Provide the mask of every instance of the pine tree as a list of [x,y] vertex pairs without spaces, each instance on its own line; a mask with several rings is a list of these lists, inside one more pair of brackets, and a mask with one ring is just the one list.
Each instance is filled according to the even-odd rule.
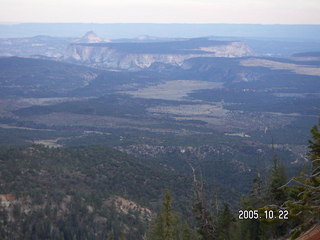
[[212,212],[208,207],[208,205],[204,195],[204,191],[203,188],[204,184],[202,180],[202,175],[200,179],[201,180],[198,180],[195,172],[195,169],[190,165],[191,168],[193,172],[193,184],[194,200],[193,211],[196,215],[197,229],[197,231],[202,238],[202,239],[207,240],[216,240],[216,231],[215,220],[212,214]]
[[252,184],[252,188],[249,199],[249,205],[254,209],[256,209],[266,204],[266,193],[264,185],[260,176],[260,174],[257,174],[259,175],[255,178],[254,179]]
[[124,232],[120,231],[119,238],[119,240],[125,240],[126,238],[126,236]]
[[163,228],[163,224],[162,219],[160,214],[159,212],[153,221],[148,231],[147,235],[147,239],[150,240],[162,240],[163,238],[163,232],[162,234]]
[[290,213],[290,216],[301,221],[301,224],[297,227],[293,237],[297,236],[302,232],[308,229],[312,225],[320,222],[320,133],[318,127],[314,126],[311,130],[313,140],[309,140],[309,148],[310,150],[308,154],[310,158],[311,166],[311,174],[307,174],[303,173],[298,177],[292,178],[290,182],[294,182],[295,186],[287,188],[288,191],[292,199],[285,203]]
[[268,191],[268,200],[270,203],[280,205],[284,203],[288,198],[287,193],[281,187],[285,185],[287,181],[285,171],[283,164],[281,164],[277,156],[274,156],[273,161],[273,167],[271,171],[271,174],[269,182]]
[[193,240],[192,237],[192,235],[190,227],[188,223],[186,222],[185,221],[184,228],[182,236],[182,240]]
[[206,240],[215,240],[216,238],[216,230],[214,221],[212,216],[210,212],[206,207],[203,201],[195,200],[195,205],[194,203],[193,210],[196,215],[196,219],[198,228],[198,232],[203,239]]
[[173,240],[173,232],[174,216],[172,212],[171,199],[172,197],[170,193],[168,192],[166,192],[164,196],[163,209],[161,216],[163,225],[163,240]]
[[148,232],[147,237],[148,240],[179,240],[181,239],[183,235],[183,231],[181,227],[178,226],[182,226],[181,221],[177,214],[173,212],[172,203],[172,197],[171,193],[167,192],[164,195],[164,199],[162,205],[162,210],[158,213],[156,218],[153,221]]
[[[266,196],[268,207],[265,207],[263,211],[268,210],[272,210],[276,213],[281,209],[283,209],[283,203],[288,200],[288,195],[286,191],[282,188],[286,183],[287,179],[286,178],[285,168],[277,156],[273,156],[273,166],[270,173],[268,181]],[[280,221],[276,219],[264,219],[264,223],[268,223],[264,226],[265,230],[265,237],[269,238],[276,239],[286,234],[289,227],[288,221]]]
[[[241,200],[241,209],[246,210],[253,210],[257,209],[262,206],[266,203],[265,201],[266,195],[260,175],[259,175],[253,180],[252,189],[249,197],[243,196]],[[240,220],[239,219],[238,224],[240,239],[244,239],[257,240],[263,239],[264,233],[264,227],[260,221],[256,219],[247,219],[245,220]]]
[[230,209],[228,204],[224,204],[224,208],[222,210],[219,214],[218,220],[217,223],[217,235],[219,240],[231,240],[232,238],[232,230],[234,219],[233,215]]
[[107,240],[114,240],[114,234],[113,230],[108,233]]

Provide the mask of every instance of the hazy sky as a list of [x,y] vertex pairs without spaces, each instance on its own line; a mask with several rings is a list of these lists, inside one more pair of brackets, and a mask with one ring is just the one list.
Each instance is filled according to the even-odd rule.
[[231,23],[293,24],[320,24],[320,0],[0,0],[0,22],[64,22],[127,23]]

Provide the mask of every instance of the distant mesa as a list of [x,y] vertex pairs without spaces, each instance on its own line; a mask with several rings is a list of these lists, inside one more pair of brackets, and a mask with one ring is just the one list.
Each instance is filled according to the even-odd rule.
[[75,41],[77,43],[103,43],[110,42],[110,40],[105,39],[99,36],[95,33],[92,31],[87,32],[82,38],[81,38]]
[[148,40],[152,39],[153,40],[157,39],[157,38],[149,36],[150,35],[141,35],[136,38],[139,40]]
[[136,40],[143,41],[152,41],[163,40],[163,38],[159,37],[152,36],[148,35],[141,35],[137,37]]

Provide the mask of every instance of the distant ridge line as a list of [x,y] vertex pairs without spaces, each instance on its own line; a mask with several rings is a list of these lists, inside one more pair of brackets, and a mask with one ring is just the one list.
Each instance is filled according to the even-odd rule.
[[38,35],[46,35],[58,37],[82,37],[84,32],[93,31],[98,35],[106,39],[125,38],[134,38],[142,35],[146,35],[160,37],[202,37],[206,36],[229,37],[264,38],[307,40],[305,39],[320,41],[320,25],[296,25],[274,24],[223,24],[207,23],[209,24],[174,23],[170,24],[166,23],[22,23],[18,24],[0,24],[0,38],[26,37],[30,37]]

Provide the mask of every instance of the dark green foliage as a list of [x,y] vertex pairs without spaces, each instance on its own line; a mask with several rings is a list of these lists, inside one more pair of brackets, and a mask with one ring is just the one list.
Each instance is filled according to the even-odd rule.
[[154,220],[154,222],[151,226],[150,231],[148,238],[153,240],[173,240],[174,238],[174,233],[177,222],[177,216],[173,213],[173,209],[171,205],[171,199],[172,195],[169,192],[165,193],[161,211]]
[[286,184],[287,180],[284,167],[280,162],[277,156],[275,156],[274,159],[273,167],[270,174],[268,191],[269,191],[268,195],[269,199],[267,200],[271,202],[271,203],[279,205],[286,201],[288,197],[287,194],[282,187]]
[[319,223],[320,219],[320,153],[320,133],[318,127],[314,126],[311,130],[313,140],[309,141],[309,153],[311,169],[310,173],[303,173],[299,176],[292,179],[291,181],[296,185],[287,187],[288,193],[289,191],[290,199],[284,203],[288,209],[290,213],[290,217],[299,221],[299,223],[295,230],[296,230],[293,237],[297,237],[301,232],[305,231],[313,225]]
[[101,71],[87,67],[53,61],[37,59],[10,57],[6,58],[2,57],[0,60],[0,78],[1,86],[0,88],[1,96],[40,96],[47,97],[57,95],[83,86],[86,80],[84,76],[96,76]]
[[252,210],[256,210],[260,209],[259,213],[262,218],[260,219],[247,219],[238,221],[239,233],[242,238],[253,239],[258,240],[279,238],[285,235],[290,226],[284,221],[275,221],[275,219],[265,219],[263,213],[264,210],[270,210],[270,208],[264,206],[268,205],[273,206],[278,206],[278,208],[274,207],[272,209],[276,211],[288,198],[287,194],[282,187],[286,182],[286,176],[284,168],[277,156],[273,156],[273,164],[268,176],[266,184],[263,182],[260,176],[256,177],[253,181],[252,191],[249,197],[243,197],[242,200],[241,209]]
[[320,171],[317,169],[320,164],[316,161],[313,160],[318,160],[320,156],[320,131],[318,126],[314,126],[311,130],[311,132],[313,140],[310,140],[309,143],[309,150],[310,148],[309,156],[311,157],[312,163],[312,170],[317,172],[314,173],[318,173]]
[[189,163],[192,170],[193,176],[193,204],[192,208],[195,218],[196,225],[196,229],[202,240],[215,240],[217,232],[216,225],[216,219],[217,217],[209,206],[208,201],[206,197],[204,187],[204,183],[202,177],[202,173],[201,169],[198,177],[194,167]]
[[222,210],[219,213],[217,221],[217,239],[220,240],[229,240],[234,239],[235,230],[236,230],[234,222],[235,222],[235,219],[231,210],[228,204],[224,204],[224,206]]
[[187,222],[182,220],[182,219],[177,212],[173,211],[172,202],[172,196],[170,192],[165,192],[162,204],[162,209],[156,216],[153,220],[149,228],[147,235],[147,240],[195,240],[200,237],[192,230]]
[[[120,212],[110,202],[114,196],[122,196],[127,199],[132,200],[145,207],[154,208],[150,202],[157,202],[162,192],[169,185],[172,192],[178,193],[181,203],[188,193],[182,189],[188,188],[186,178],[168,171],[157,163],[133,158],[118,151],[102,146],[51,149],[36,145],[18,148],[0,148],[0,159],[1,179],[0,193],[12,196],[17,202],[7,209],[0,207],[2,213],[0,223],[3,227],[0,234],[26,239],[62,239],[61,235],[66,239],[89,239],[95,236],[100,240],[112,235],[109,231],[113,230],[114,240],[123,239],[134,240],[139,238],[143,235],[148,221],[141,219],[139,211],[133,210],[127,214]],[[8,221],[9,212],[12,212],[13,219]]]
[[[292,178],[287,184],[286,181],[286,177],[283,165],[279,161],[275,156],[272,170],[270,174],[266,193],[263,198],[265,206],[260,211],[271,210],[275,212],[279,210],[289,210],[289,218],[285,220],[277,219],[263,219],[259,224],[263,224],[261,229],[265,229],[257,239],[271,238],[276,239],[286,235],[290,229],[292,238],[295,239],[302,233],[308,230],[313,225],[319,223],[320,212],[319,208],[320,204],[320,196],[319,192],[320,186],[319,168],[320,150],[320,134],[318,128],[316,126],[311,129],[313,140],[309,142],[309,156],[311,160],[311,173],[306,175],[305,170],[297,177]],[[252,198],[257,200],[257,197]]]
[[198,234],[203,238],[201,239],[211,240],[215,240],[216,238],[216,228],[214,219],[211,212],[209,210],[204,204],[204,202],[195,200],[195,203],[193,207],[193,210],[196,216],[195,218],[197,225],[197,230]]
[[162,221],[163,227],[163,239],[166,240],[173,240],[173,233],[174,229],[173,222],[174,215],[172,213],[171,198],[171,194],[169,193],[165,193],[164,198],[163,207],[163,211],[161,214]]
[[[251,193],[249,197],[243,196],[241,200],[241,209],[246,210],[253,210],[257,209],[265,204],[266,190],[263,185],[263,183],[260,177],[260,175],[253,180],[253,184]],[[246,239],[259,240],[263,239],[262,237],[264,234],[264,228],[260,221],[256,219],[245,219],[243,220],[239,220],[238,223],[238,231],[239,239]]]

